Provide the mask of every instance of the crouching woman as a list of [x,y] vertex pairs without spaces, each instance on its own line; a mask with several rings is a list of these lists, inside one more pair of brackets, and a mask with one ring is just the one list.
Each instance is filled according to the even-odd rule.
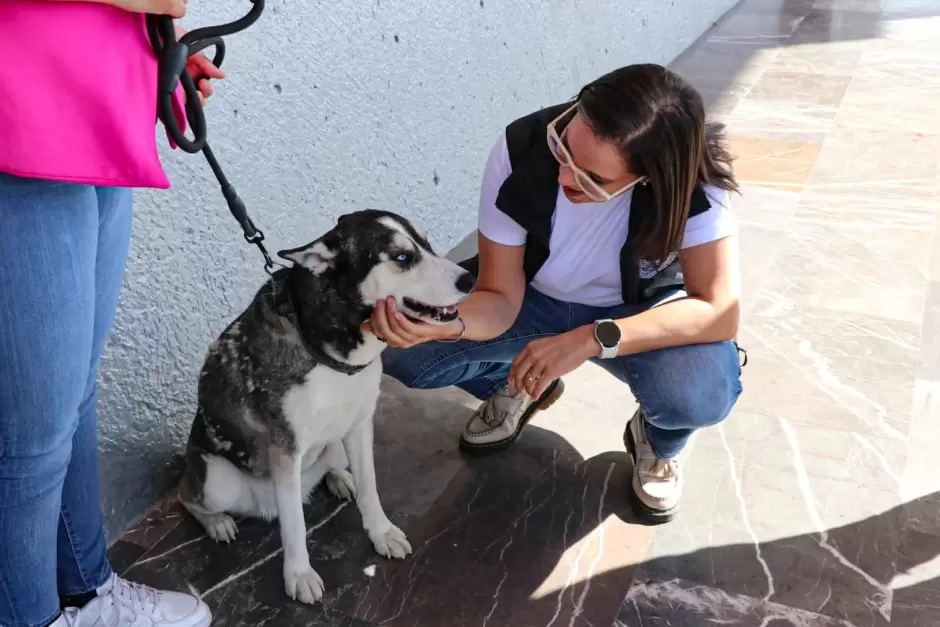
[[730,193],[737,190],[720,125],[706,124],[702,97],[683,79],[660,65],[644,64],[619,68],[584,87],[576,100],[533,113],[511,123],[491,151],[483,177],[479,211],[479,256],[469,261],[479,276],[475,290],[460,306],[458,320],[442,327],[416,323],[397,312],[393,301],[379,303],[365,328],[390,343],[383,356],[385,372],[413,389],[458,386],[483,401],[461,435],[461,447],[472,454],[503,450],[515,441],[533,414],[550,406],[564,391],[563,377],[590,359],[629,386],[640,407],[632,417],[625,416],[624,444],[634,459],[632,489],[640,512],[653,523],[670,520],[677,514],[683,482],[678,457],[695,431],[724,421],[741,393],[739,351],[734,339],[738,330],[740,279],[736,226],[729,208]]

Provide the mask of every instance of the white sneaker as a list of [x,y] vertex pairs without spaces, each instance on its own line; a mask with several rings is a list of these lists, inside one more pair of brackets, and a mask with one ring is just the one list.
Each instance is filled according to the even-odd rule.
[[683,485],[678,459],[660,459],[655,455],[646,435],[645,419],[639,408],[627,425],[624,435],[624,444],[634,463],[632,483],[632,490],[639,514],[649,522],[657,523],[668,522],[676,516]]
[[[103,586],[97,590],[98,596],[81,609],[67,608],[60,617],[61,627],[209,627],[211,620],[211,613],[205,603],[191,595],[177,592],[161,591],[142,585],[129,582],[113,574],[111,579]],[[53,626],[60,627],[58,620]]]
[[513,386],[509,385],[500,390],[480,406],[467,424],[461,436],[460,445],[465,452],[476,455],[497,452],[509,447],[517,439],[527,422],[539,411],[549,408],[564,393],[564,382],[558,378],[548,388],[539,399],[534,401],[524,392],[517,392]]

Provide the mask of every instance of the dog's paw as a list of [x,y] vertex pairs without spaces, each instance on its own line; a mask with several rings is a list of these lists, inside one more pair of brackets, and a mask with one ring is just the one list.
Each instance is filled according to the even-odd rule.
[[228,543],[234,540],[238,531],[236,523],[231,516],[223,513],[207,515],[202,522],[209,537],[217,542],[223,542]]
[[398,527],[391,525],[387,529],[381,532],[374,533],[370,532],[370,537],[377,553],[387,558],[403,559],[412,553],[412,548],[405,535]]
[[333,495],[340,499],[348,501],[354,500],[356,496],[356,487],[352,476],[347,470],[331,470],[326,473],[325,480],[326,486]]
[[292,599],[300,601],[307,604],[312,604],[321,600],[324,590],[324,584],[322,579],[310,565],[303,568],[293,569],[289,568],[285,565],[284,573],[286,594]]

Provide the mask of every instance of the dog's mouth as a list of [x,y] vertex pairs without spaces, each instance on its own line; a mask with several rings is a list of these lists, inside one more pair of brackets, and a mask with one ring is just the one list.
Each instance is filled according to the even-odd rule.
[[458,316],[458,312],[457,305],[438,306],[434,306],[423,303],[408,297],[403,297],[403,304],[409,311],[404,314],[414,320],[435,324],[445,324],[456,320]]

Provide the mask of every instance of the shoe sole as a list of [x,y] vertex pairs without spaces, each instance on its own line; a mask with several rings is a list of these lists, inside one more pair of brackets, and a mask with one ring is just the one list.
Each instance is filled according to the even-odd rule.
[[507,438],[490,443],[476,444],[468,442],[461,436],[459,440],[460,449],[469,455],[479,457],[501,452],[513,445],[526,425],[537,412],[549,409],[563,394],[565,388],[563,380],[559,378],[554,382],[538,401],[534,402],[525,412],[521,418],[514,432]]
[[[629,488],[633,508],[638,517],[645,522],[658,525],[672,521],[677,516],[679,508],[678,505],[668,510],[660,510],[649,507],[640,497],[637,493],[633,485],[632,476]],[[636,444],[629,423],[624,433],[624,444],[625,448],[632,461],[634,468],[630,471],[635,473],[636,463],[636,454],[635,456]]]

